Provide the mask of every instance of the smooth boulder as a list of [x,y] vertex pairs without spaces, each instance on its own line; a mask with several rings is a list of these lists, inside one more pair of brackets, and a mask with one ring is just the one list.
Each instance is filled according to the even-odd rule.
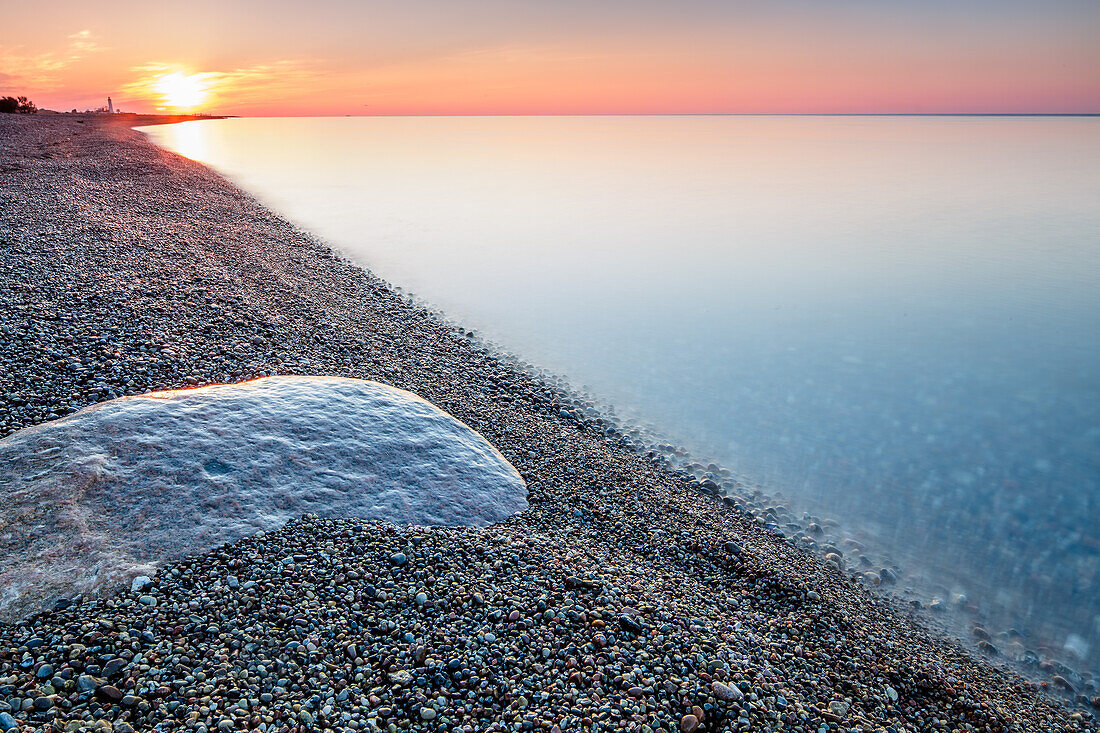
[[271,530],[304,513],[415,524],[486,526],[526,509],[526,486],[516,470],[487,440],[464,424],[416,395],[374,382],[341,378],[287,376],[122,398],[91,406],[63,418],[13,433],[0,442],[0,618],[15,619],[61,597],[92,593],[103,586],[127,583],[136,575],[151,575],[157,564],[171,557],[198,553],[262,530]]

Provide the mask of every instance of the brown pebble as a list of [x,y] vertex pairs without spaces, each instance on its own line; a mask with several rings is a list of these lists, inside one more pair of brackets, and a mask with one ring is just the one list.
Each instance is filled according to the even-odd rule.
[[95,691],[101,696],[112,701],[119,701],[123,696],[122,692],[116,687],[112,685],[102,685]]

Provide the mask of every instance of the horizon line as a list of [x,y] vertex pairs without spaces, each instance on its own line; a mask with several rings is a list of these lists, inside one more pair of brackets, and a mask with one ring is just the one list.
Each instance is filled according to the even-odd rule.
[[[883,116],[898,117],[1100,117],[1100,111],[1092,112],[527,112],[511,113],[507,112],[491,113],[346,113],[324,114],[241,114],[206,112],[130,112],[120,113],[126,115],[175,116],[185,115],[230,118],[321,118],[362,117],[597,117],[620,116],[627,117],[650,116],[664,117],[675,116],[712,116],[716,117],[749,116],[879,117]],[[59,114],[71,114],[66,111]]]

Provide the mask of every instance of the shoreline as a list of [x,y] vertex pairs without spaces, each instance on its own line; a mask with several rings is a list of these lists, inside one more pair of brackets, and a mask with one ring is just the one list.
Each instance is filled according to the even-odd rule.
[[44,118],[58,116],[68,120],[75,120],[82,125],[90,121],[98,125],[107,124],[115,124],[127,127],[149,126],[165,124],[173,124],[190,121],[228,119],[232,117],[228,115],[155,114],[125,112],[105,113],[83,112],[65,112],[45,110],[39,110],[37,114]]
[[[317,607],[304,618],[319,666],[345,664],[348,639],[389,611],[408,623],[412,637],[373,634],[347,677],[331,680],[331,713],[273,719],[268,730],[325,724],[343,731],[342,715],[384,726],[407,717],[417,726],[480,730],[503,719],[549,730],[566,718],[615,719],[670,731],[701,722],[705,730],[846,728],[928,730],[936,719],[1002,730],[1092,729],[1093,724],[1027,683],[928,633],[917,620],[713,498],[700,497],[689,480],[561,415],[565,394],[512,367],[199,164],[160,150],[126,125],[81,123],[58,116],[0,121],[3,180],[0,351],[0,370],[0,436],[121,394],[280,374],[322,374],[374,379],[421,395],[483,434],[514,464],[528,483],[531,509],[485,531],[387,527],[358,521],[300,520],[275,533],[160,569],[145,606],[136,592],[77,605],[0,629],[0,683],[29,652],[34,675],[19,669],[12,689],[40,691],[42,663],[60,669],[73,648],[28,647],[24,641],[106,617],[113,646],[124,632],[145,655],[170,656],[174,636],[194,637],[185,591],[207,594],[202,612],[232,616],[237,629],[271,621],[267,605],[245,591],[263,588],[291,606],[297,565],[315,578],[329,572],[313,553],[350,532],[362,550],[340,549],[341,592],[311,579]],[[131,657],[122,669],[131,687],[103,683],[81,693],[76,670],[34,721],[96,709],[139,730],[166,709],[178,729],[216,728],[222,713],[186,718],[201,707],[173,687],[194,669],[153,674]],[[231,633],[203,636],[204,652],[223,652],[230,667],[298,664],[286,638],[269,650],[258,636],[234,647]],[[247,710],[279,710],[311,697],[304,691],[246,675],[248,690],[272,696]],[[503,567],[524,568],[525,577],[464,566],[448,554],[476,557],[491,548]],[[486,676],[499,640],[521,657],[504,678]],[[411,600],[449,576],[434,612]],[[129,706],[98,690],[104,686],[141,692]],[[409,566],[387,567],[393,543],[408,550]],[[447,666],[459,658],[471,672],[456,681]],[[229,577],[250,588],[216,597],[209,588],[232,588]],[[0,700],[50,698],[9,692],[0,684]],[[472,634],[487,657],[456,643]],[[356,684],[364,702],[335,699]],[[430,644],[432,622],[449,632]],[[340,628],[343,639],[323,638],[325,629]],[[350,591],[359,610],[341,604]]]

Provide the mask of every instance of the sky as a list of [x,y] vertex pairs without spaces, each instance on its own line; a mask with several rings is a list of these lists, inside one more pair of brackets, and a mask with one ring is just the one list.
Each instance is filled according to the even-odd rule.
[[780,113],[1100,113],[1100,0],[319,0],[292,2],[285,0],[0,0],[0,95],[25,95],[46,109],[99,108],[110,94],[117,108],[139,112],[200,112],[242,115]]

